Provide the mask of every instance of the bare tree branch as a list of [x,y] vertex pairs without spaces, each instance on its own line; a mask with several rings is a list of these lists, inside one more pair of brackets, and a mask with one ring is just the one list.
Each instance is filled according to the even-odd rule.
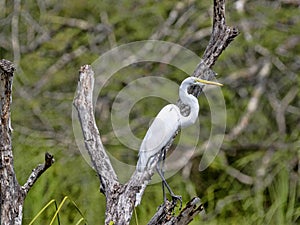
[[167,201],[165,204],[160,206],[156,213],[149,222],[148,225],[163,225],[161,224],[170,225],[183,225],[188,224],[192,221],[194,217],[204,210],[202,203],[201,205],[201,200],[197,197],[195,197],[187,203],[185,208],[181,210],[181,211],[178,216],[173,216],[173,212],[176,206],[176,203]]
[[117,177],[104,148],[101,141],[100,136],[95,120],[94,116],[92,96],[93,96],[94,80],[94,73],[91,66],[86,65],[82,66],[79,72],[79,77],[78,86],[75,98],[73,103],[78,112],[78,114],[82,129],[83,132],[85,145],[88,151],[92,161],[95,170],[96,170],[101,182],[101,189],[105,195],[108,189],[118,183]]
[[107,12],[105,11],[104,11],[100,13],[101,21],[106,27],[110,27],[111,28],[111,32],[108,34],[108,38],[110,45],[111,48],[113,48],[117,46],[117,43],[115,34],[113,30],[112,26],[109,21]]
[[[211,38],[202,58],[207,67],[212,67],[220,55],[239,33],[238,29],[234,27],[231,27],[226,25],[225,16],[225,0],[214,0],[213,27]],[[198,76],[198,69],[197,67],[194,73],[194,76]]]
[[103,24],[99,23],[100,24],[95,24],[85,20],[74,18],[63,17],[59,16],[48,15],[42,19],[46,20],[49,23],[61,24],[62,25],[70,27],[74,27],[79,29],[83,31],[96,31],[98,32],[109,31],[109,28]]
[[276,120],[278,128],[279,133],[281,138],[284,138],[286,134],[286,121],[285,114],[289,105],[294,99],[297,95],[299,91],[298,92],[298,87],[293,87],[286,95],[282,100],[283,101],[280,101],[276,98],[274,94],[270,93],[268,95],[269,100],[270,104],[274,110],[276,114]]
[[53,154],[52,156],[49,152],[45,153],[45,163],[43,164],[38,165],[35,169],[32,170],[32,172],[29,177],[26,183],[21,187],[24,192],[25,196],[26,195],[37,180],[49,167],[51,167],[55,160],[54,161]]

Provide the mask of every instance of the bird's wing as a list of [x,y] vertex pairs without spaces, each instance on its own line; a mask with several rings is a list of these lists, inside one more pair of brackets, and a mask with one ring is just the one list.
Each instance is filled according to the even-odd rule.
[[143,171],[147,166],[148,161],[152,161],[150,158],[154,156],[162,150],[167,144],[174,134],[178,129],[180,124],[180,112],[177,106],[173,104],[169,104],[162,109],[156,117],[151,125],[148,130],[142,142],[139,153],[139,159],[137,167],[139,171]]

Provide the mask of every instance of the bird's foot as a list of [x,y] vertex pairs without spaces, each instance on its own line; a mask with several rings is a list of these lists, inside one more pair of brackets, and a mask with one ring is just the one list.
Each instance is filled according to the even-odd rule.
[[180,203],[179,211],[180,209],[181,211],[182,205],[182,197],[178,195],[172,195],[172,200],[176,205],[178,200]]

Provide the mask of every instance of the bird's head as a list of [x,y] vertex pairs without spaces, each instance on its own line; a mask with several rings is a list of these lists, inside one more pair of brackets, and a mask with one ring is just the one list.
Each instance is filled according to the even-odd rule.
[[190,77],[186,78],[182,83],[182,86],[184,89],[190,86],[197,85],[199,86],[210,85],[223,86],[223,84],[217,82],[205,80],[195,77]]

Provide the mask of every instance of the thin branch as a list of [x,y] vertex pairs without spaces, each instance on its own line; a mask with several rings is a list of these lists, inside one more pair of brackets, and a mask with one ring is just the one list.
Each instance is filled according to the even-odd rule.
[[294,99],[297,95],[299,91],[298,92],[298,87],[292,87],[286,95],[282,100],[283,101],[279,101],[273,93],[269,93],[268,96],[270,104],[274,110],[274,111],[276,114],[276,120],[278,128],[279,134],[280,134],[280,138],[284,138],[284,136],[286,133],[286,121],[285,114],[289,105]]
[[36,37],[32,42],[27,44],[28,45],[22,45],[21,47],[21,51],[23,54],[28,53],[30,53],[36,50],[40,47],[46,42],[48,41],[60,31],[61,31],[61,28],[57,28],[56,30],[50,31],[47,30]]
[[46,152],[45,155],[45,160],[44,164],[39,164],[36,168],[32,170],[32,172],[24,185],[21,187],[24,192],[25,196],[26,195],[37,180],[48,168],[50,168],[55,161],[53,155],[49,154],[51,153]]
[[92,23],[89,21],[83,20],[81,19],[64,17],[58,16],[48,15],[42,17],[45,22],[49,24],[49,23],[53,23],[58,24],[69,27],[77,28],[83,31],[89,31],[104,32],[102,31],[108,32],[110,31],[109,27],[105,26],[105,25],[100,23],[96,24]]
[[170,34],[172,24],[174,24],[178,18],[181,12],[182,11],[187,7],[188,3],[187,1],[181,1],[177,3],[176,3],[170,12],[168,17],[157,30],[153,33],[152,34],[149,39],[152,40],[160,40],[162,39],[169,34]]
[[101,141],[100,134],[95,121],[93,107],[93,100],[92,100],[94,84],[94,73],[90,65],[85,65],[80,68],[79,74],[79,78],[78,85],[75,97],[73,103],[78,112],[79,119],[83,133],[85,145],[91,158],[91,160],[95,170],[96,170],[101,182],[101,190],[104,194],[109,188],[113,188],[115,184],[118,184],[117,176],[114,170],[108,157]]
[[254,179],[250,176],[244,173],[243,173],[237,169],[231,166],[228,162],[228,160],[226,155],[223,150],[219,154],[219,159],[225,172],[239,181],[244,184],[251,185],[254,183]]
[[108,15],[106,11],[104,11],[100,13],[101,22],[107,27],[109,27],[111,31],[108,35],[108,40],[110,44],[110,48],[113,48],[117,46],[117,43],[115,34],[113,28],[113,26],[109,21]]

